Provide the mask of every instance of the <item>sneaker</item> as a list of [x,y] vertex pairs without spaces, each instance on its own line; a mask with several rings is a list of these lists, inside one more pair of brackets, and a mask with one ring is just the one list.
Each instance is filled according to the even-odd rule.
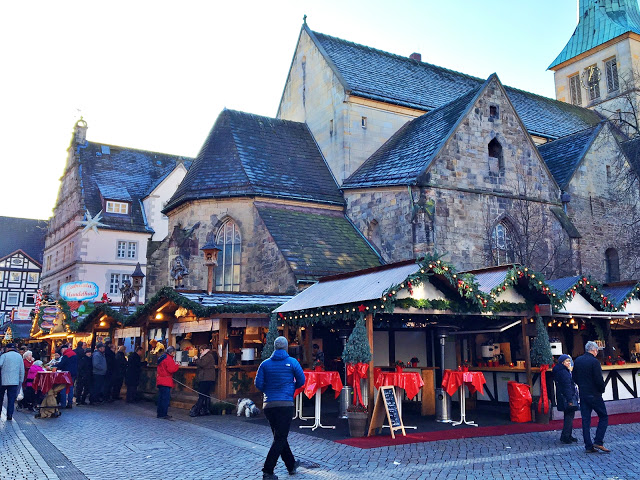
[[263,480],[278,480],[278,476],[274,474],[263,473]]
[[293,475],[297,473],[297,469],[300,467],[301,463],[299,460],[295,460],[293,468],[290,470],[288,470],[289,475]]
[[602,445],[593,444],[593,448],[605,453],[610,453],[611,451],[611,450],[607,448]]

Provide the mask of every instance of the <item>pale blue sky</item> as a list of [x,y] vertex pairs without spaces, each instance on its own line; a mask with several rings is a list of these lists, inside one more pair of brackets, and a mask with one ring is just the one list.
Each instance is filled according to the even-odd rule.
[[576,25],[577,0],[480,0],[350,1],[346,0],[248,1],[63,1],[42,0],[27,2],[0,2],[0,160],[4,188],[0,189],[0,215],[48,219],[53,208],[73,126],[81,113],[89,125],[88,139],[97,142],[195,157],[219,113],[225,107],[274,117],[305,13],[311,29],[404,56],[420,51],[424,61],[484,78],[496,71],[504,84],[554,98],[553,74],[545,70],[567,42]]

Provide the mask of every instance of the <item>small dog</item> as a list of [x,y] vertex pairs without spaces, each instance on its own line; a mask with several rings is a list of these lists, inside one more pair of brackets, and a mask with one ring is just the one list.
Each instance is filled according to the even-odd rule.
[[244,412],[245,417],[249,418],[254,417],[260,414],[260,410],[257,407],[253,401],[247,398],[243,398],[238,400],[237,411],[237,416],[241,416]]

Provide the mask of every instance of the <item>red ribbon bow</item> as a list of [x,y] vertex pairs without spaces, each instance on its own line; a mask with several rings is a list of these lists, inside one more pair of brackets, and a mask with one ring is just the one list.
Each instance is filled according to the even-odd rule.
[[541,397],[538,403],[538,412],[545,414],[549,412],[549,403],[547,391],[546,378],[546,371],[549,369],[548,365],[541,365],[540,370],[540,375]]
[[360,384],[360,380],[366,377],[367,371],[368,373],[369,364],[365,363],[359,363],[355,364],[347,364],[347,383],[352,383],[354,390],[354,405],[358,405],[358,403],[364,406]]

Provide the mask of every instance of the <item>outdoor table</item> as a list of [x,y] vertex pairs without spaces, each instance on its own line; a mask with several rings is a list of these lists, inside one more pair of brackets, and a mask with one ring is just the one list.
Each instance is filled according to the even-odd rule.
[[[295,395],[297,396],[303,393],[310,399],[315,395],[315,414],[313,418],[315,421],[313,425],[303,425],[298,428],[310,428],[314,430],[319,427],[335,429],[335,426],[325,426],[320,423],[321,409],[321,394],[330,386],[335,390],[335,399],[339,396],[343,386],[339,373],[334,371],[304,371],[305,377],[305,382],[304,386],[296,390]],[[300,409],[299,411],[301,420],[312,417],[302,417],[302,398],[300,398]]]
[[70,373],[65,371],[58,371],[54,372],[50,371],[40,371],[37,372],[33,382],[33,387],[35,392],[41,391],[45,394],[55,385],[64,385],[67,394],[69,393],[70,387],[74,384]]
[[[374,370],[374,386],[379,389],[382,386],[393,386],[399,415],[402,419],[402,397],[398,389],[399,388],[404,390],[410,400],[416,396],[424,384],[422,377],[419,372],[383,372],[379,367]],[[410,428],[417,429],[417,427],[404,425],[405,429]]]
[[485,378],[483,373],[475,371],[471,372],[445,370],[443,378],[442,386],[451,397],[458,389],[460,398],[461,420],[456,422],[452,422],[453,427],[463,423],[474,426],[478,426],[475,422],[466,420],[466,400],[464,390],[465,384],[471,393],[478,391],[483,395],[483,386],[486,382]]

